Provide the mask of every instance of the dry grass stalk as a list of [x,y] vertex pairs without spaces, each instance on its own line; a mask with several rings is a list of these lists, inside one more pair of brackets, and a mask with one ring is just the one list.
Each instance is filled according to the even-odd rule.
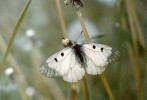
[[[38,69],[41,64],[40,61],[39,57],[42,55],[39,55],[40,53],[38,49],[34,47],[32,50],[32,62],[34,70],[34,73],[35,71],[33,78],[34,76],[34,85],[38,90],[42,91],[42,92],[46,97],[46,98],[50,99],[49,98],[51,99],[51,95],[52,95],[54,99],[59,100],[59,99],[61,100],[65,100],[65,97],[59,86],[55,80],[51,79],[47,79],[43,77],[42,78],[39,72],[38,74]],[[54,91],[51,90],[54,89]],[[37,80],[36,78],[37,76]]]
[[64,38],[68,38],[68,34],[67,34],[65,22],[63,16],[61,9],[60,0],[56,0],[56,4],[59,17],[62,30],[62,32],[64,36]]
[[131,0],[130,0],[130,4],[131,8],[130,6],[131,9],[130,9],[132,13],[132,16],[134,20],[134,22],[136,29],[137,32],[136,32],[138,35],[139,41],[142,46],[142,47],[146,48],[145,43],[145,42],[142,31],[140,27],[137,15],[135,11],[134,2]]
[[127,11],[129,22],[130,29],[131,33],[132,40],[133,42],[133,46],[135,53],[135,61],[136,65],[135,63],[136,67],[136,72],[133,74],[137,74],[135,75],[137,80],[138,94],[138,100],[142,100],[142,91],[141,80],[141,76],[140,71],[141,73],[140,67],[139,54],[137,40],[135,28],[134,23],[132,11],[131,9],[132,9],[130,5],[131,5],[131,4],[130,0],[125,0],[125,4],[126,4]]
[[[63,22],[61,23],[61,27],[63,27],[62,24],[66,22],[64,22],[63,15],[61,10],[61,6],[59,0],[56,0],[57,9],[59,13],[59,16],[60,18],[59,19],[60,19],[60,22]],[[87,83],[85,83],[86,81],[83,81],[84,82],[84,84],[83,84],[85,88],[85,91],[84,91],[87,94],[83,96],[87,96],[85,97],[86,100],[89,100],[89,93],[88,93],[88,87],[87,87]],[[64,31],[63,31],[63,36],[64,36],[64,38],[67,38],[68,35],[67,34],[65,31],[66,29],[65,24],[63,29]],[[81,84],[80,85],[82,87]],[[83,79],[86,80],[83,78]],[[86,27],[85,27],[86,28]],[[86,92],[85,91],[86,91]],[[82,93],[83,94],[83,93]]]
[[[82,17],[82,12],[81,14],[80,10],[78,10],[77,13],[79,19],[84,33],[85,38],[87,42],[90,42],[90,40],[86,27]],[[115,100],[113,94],[107,81],[105,75],[101,74],[103,75],[100,75],[101,78],[103,83],[104,83],[105,88],[109,96],[110,100]]]
[[75,87],[73,86],[71,87],[70,100],[77,100],[77,92]]
[[[19,76],[23,76],[23,75],[19,67],[19,65],[12,54],[10,53],[9,52],[8,61],[10,64],[11,65],[14,67],[16,75]],[[25,88],[26,90],[27,85],[25,81],[23,81],[23,84],[19,84],[18,82],[20,81],[19,80],[18,78],[17,82],[18,80],[17,84],[18,83],[19,87],[18,89],[19,89],[21,97],[23,100],[28,100],[28,98],[25,93]],[[7,47],[5,42],[0,33],[0,47],[2,51],[3,55],[5,52]]]

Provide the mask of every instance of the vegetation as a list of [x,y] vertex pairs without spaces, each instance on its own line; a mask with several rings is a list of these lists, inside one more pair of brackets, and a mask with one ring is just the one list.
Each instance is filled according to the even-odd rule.
[[[33,1],[31,0],[26,1],[22,0],[1,0],[0,3],[0,47],[0,100],[68,100],[66,99],[75,100],[147,100],[147,73],[147,62],[146,64],[147,57],[146,34],[147,30],[146,26],[147,20],[146,10],[147,8],[147,4],[145,0],[82,0],[83,8],[77,9],[71,4],[65,5],[64,0],[46,0],[42,1],[38,0]],[[56,52],[63,48],[61,41],[63,37],[76,41],[77,38],[82,30],[84,34],[77,42],[91,42],[89,41],[105,44],[114,47],[121,51],[122,57],[118,62],[108,67],[102,75],[93,76],[87,75],[80,81],[76,83],[67,83],[61,78],[57,78],[53,79],[42,76],[39,71],[39,67],[43,61]]]

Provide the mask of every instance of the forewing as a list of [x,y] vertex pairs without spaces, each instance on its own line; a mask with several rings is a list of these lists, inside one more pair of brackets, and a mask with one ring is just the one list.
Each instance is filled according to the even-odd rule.
[[63,79],[68,82],[76,82],[80,80],[84,77],[85,73],[85,70],[83,66],[81,66],[81,65],[77,59],[76,58],[75,54],[73,53],[71,57],[72,61],[70,67],[70,68],[67,74],[63,76]]
[[72,61],[71,60],[71,56],[73,53],[71,48],[69,47],[67,47],[58,52],[53,55],[46,60],[44,64],[40,66],[40,73],[48,77],[53,77],[62,76],[66,74],[67,74],[68,70],[69,72],[70,65]]
[[86,69],[88,74],[96,75],[97,74],[101,74],[106,68],[108,66],[112,64],[117,61],[118,58],[119,60],[120,56],[120,52],[118,50],[108,46],[101,44],[91,43],[87,43],[89,44],[83,44],[83,49],[86,55],[87,61],[87,65]]

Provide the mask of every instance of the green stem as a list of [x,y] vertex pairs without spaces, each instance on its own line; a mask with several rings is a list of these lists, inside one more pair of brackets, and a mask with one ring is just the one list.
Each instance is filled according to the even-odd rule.
[[101,74],[100,76],[104,85],[105,88],[109,96],[110,100],[115,100],[115,99],[112,92],[110,87],[107,81],[105,76],[103,75],[105,74]]
[[142,31],[141,30],[139,23],[138,18],[135,11],[134,4],[132,0],[130,0],[130,5],[132,9],[131,9],[133,20],[134,18],[134,23],[136,27],[136,29],[138,36],[140,44],[145,48],[145,42]]
[[31,2],[31,0],[29,0],[22,13],[16,25],[10,40],[5,54],[4,57],[3,62],[2,60],[2,64],[0,68],[0,78],[1,78],[3,71],[4,70],[7,59],[8,55],[10,51],[14,40],[18,30],[22,22],[28,8]]
[[127,11],[129,22],[130,29],[131,33],[132,41],[133,41],[133,45],[135,53],[135,61],[136,65],[135,63],[136,67],[136,72],[133,74],[137,74],[134,76],[136,76],[138,89],[138,100],[142,100],[142,93],[141,80],[141,76],[140,71],[141,73],[140,68],[139,54],[137,42],[137,38],[135,32],[136,34],[135,30],[134,21],[133,23],[133,18],[131,10],[131,8],[130,4],[131,6],[130,2],[131,4],[130,0],[125,0]]
[[83,79],[83,81],[85,88],[86,96],[86,100],[90,100],[89,96],[88,87],[85,76]]
[[[16,60],[12,54],[10,52],[9,54],[8,61],[10,64],[11,65],[14,67],[15,67],[15,75],[20,76],[22,76],[22,73],[19,67],[17,62],[16,61]],[[26,96],[25,89],[27,85],[25,81],[23,81],[23,84],[19,84],[19,79],[18,81],[19,87],[18,88],[20,92],[21,98],[24,100],[28,100],[28,97]],[[6,49],[6,47],[7,47],[5,42],[2,37],[0,33],[0,47],[2,52],[5,53]]]
[[78,83],[79,83],[80,90],[84,99],[82,100],[87,100],[85,89],[83,83],[81,79]]

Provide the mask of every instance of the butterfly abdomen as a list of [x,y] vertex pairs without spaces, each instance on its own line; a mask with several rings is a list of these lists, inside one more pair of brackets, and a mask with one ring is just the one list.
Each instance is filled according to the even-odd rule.
[[73,47],[74,52],[79,63],[84,66],[86,65],[86,60],[85,53],[84,53],[81,45],[77,44],[76,43]]

